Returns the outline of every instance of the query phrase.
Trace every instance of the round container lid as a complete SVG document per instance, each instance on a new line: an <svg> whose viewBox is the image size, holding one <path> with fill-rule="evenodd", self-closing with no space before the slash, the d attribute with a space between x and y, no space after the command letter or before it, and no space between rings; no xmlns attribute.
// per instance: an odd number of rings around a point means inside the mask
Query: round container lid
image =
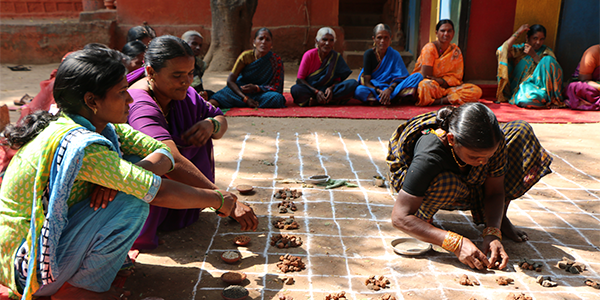
<svg viewBox="0 0 600 300"><path fill-rule="evenodd" d="M406 255L419 255L423 254L431 249L432 245L414 238L399 238L392 241L391 244L393 249L397 254Z"/></svg>

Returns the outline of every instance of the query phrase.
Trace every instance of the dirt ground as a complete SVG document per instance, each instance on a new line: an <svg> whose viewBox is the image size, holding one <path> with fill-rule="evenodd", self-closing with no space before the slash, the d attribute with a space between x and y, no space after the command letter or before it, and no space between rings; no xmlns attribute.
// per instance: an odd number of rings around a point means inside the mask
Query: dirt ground
<svg viewBox="0 0 600 300"><path fill-rule="evenodd" d="M244 271L249 277L242 283L250 292L249 299L278 299L277 295L287 295L297 299L323 299L329 293L345 291L349 299L376 299L384 293L390 293L398 299L504 299L510 293L523 293L536 299L598 299L600 291L584 285L586 277L600 282L600 153L599 124L532 124L542 144L553 156L553 171L524 196L511 204L508 215L515 225L528 233L531 240L525 243L503 242L511 261L506 271L476 272L461 264L453 255L432 250L421 256L401 256L394 253L390 245L392 239L408 236L392 227L390 217L394 196L389 187L376 187L371 183L374 175L387 176L385 159L388 139L402 120L367 120L228 117L229 130L223 138L215 142L217 186L232 191L240 184L254 185L255 193L239 198L253 207L261 221L257 232L241 233L236 222L204 212L198 222L183 230L159 233L165 242L156 249L139 255L135 272L125 285L133 294L129 299L160 297L167 299L219 299L225 285L220 279L221 274L229 270ZM33 72L12 72L2 65L1 72L0 103L11 102L26 93L35 94L40 80L45 79L56 65L32 66ZM270 223L285 214L279 214L274 193L284 187L302 191L303 196L294 201L299 210L293 214L300 225L300 229L284 231L276 228ZM437 214L434 221L437 226L457 232L481 244L481 228L472 224L469 212L442 212ZM301 181L315 174L327 174L336 179L345 179L360 186L329 189L302 186ZM279 257L287 253L298 255L307 266L304 271L282 274L276 267ZM268 245L270 237L281 232L298 236L305 242L300 248L280 249ZM580 274L570 274L554 266L563 256L586 264L587 270ZM366 288L364 281L371 275L383 275L391 281L390 288L375 292ZM523 257L543 264L542 273L521 270L516 264ZM207 87L217 90L225 84L226 74L207 74ZM218 257L226 250L238 250L243 259L235 264L226 264ZM546 289L534 282L538 275L550 275L560 286ZM464 273L481 282L481 286L461 286L457 280ZM242 233L253 239L247 247L236 246L231 240ZM494 280L499 276L512 277L516 283L500 287ZM294 73L292 68L286 72L286 90L293 84ZM278 278L293 276L295 285L283 285Z"/></svg>

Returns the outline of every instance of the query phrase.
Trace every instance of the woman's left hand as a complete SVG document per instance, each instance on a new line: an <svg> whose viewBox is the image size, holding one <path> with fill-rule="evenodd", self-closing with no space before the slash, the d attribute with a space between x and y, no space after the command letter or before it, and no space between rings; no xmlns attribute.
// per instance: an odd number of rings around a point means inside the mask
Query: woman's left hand
<svg viewBox="0 0 600 300"><path fill-rule="evenodd" d="M388 88L380 92L379 97L380 95L380 103L383 105L390 105L391 103L391 99L390 97L391 93L391 89Z"/></svg>
<svg viewBox="0 0 600 300"><path fill-rule="evenodd" d="M325 103L329 103L331 101L333 94L332 89L333 89L332 87L328 87L328 89L327 87L324 94L325 96Z"/></svg>
<svg viewBox="0 0 600 300"><path fill-rule="evenodd" d="M194 125L183 134L182 138L189 143L199 147L203 146L212 136L213 129L213 125L211 121L206 119L199 122Z"/></svg>
<svg viewBox="0 0 600 300"><path fill-rule="evenodd" d="M109 202L113 201L118 191L102 186L96 185L92 193L91 197L90 206L96 210L101 207L102 208L106 208Z"/></svg>
<svg viewBox="0 0 600 300"><path fill-rule="evenodd" d="M491 252L489 261L489 265L487 267L491 269L496 267L500 270L505 269L509 261L509 257L505 251L502 244L500 240L494 236L490 235L485 237L484 236L482 251L484 253L487 255Z"/></svg>

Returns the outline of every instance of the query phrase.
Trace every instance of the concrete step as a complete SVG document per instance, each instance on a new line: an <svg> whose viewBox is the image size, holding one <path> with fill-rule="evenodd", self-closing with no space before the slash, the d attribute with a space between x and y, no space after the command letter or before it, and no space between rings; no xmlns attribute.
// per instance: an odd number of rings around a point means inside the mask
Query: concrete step
<svg viewBox="0 0 600 300"><path fill-rule="evenodd" d="M360 39L368 39L372 37L373 36L372 32L373 28L373 26L343 26L344 32L344 36L345 40Z"/></svg>
<svg viewBox="0 0 600 300"><path fill-rule="evenodd" d="M339 18L339 26L369 26L373 27L377 24L382 22L381 19L381 13L370 14L362 13L340 13Z"/></svg>

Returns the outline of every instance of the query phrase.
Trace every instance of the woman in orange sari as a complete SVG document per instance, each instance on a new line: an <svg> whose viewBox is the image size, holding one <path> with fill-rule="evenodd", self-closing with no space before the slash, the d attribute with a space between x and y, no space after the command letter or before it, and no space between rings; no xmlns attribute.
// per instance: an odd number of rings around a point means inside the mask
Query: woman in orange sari
<svg viewBox="0 0 600 300"><path fill-rule="evenodd" d="M454 26L451 20L445 19L439 21L436 27L436 41L426 44L423 48L415 66L413 73L421 73L424 78L419 84L418 89L418 97L417 106L424 106L445 104L460 105L469 102L475 102L482 96L482 90L477 85L466 83L462 84L463 72L463 59L461 51L456 44L450 43L454 35Z"/></svg>

